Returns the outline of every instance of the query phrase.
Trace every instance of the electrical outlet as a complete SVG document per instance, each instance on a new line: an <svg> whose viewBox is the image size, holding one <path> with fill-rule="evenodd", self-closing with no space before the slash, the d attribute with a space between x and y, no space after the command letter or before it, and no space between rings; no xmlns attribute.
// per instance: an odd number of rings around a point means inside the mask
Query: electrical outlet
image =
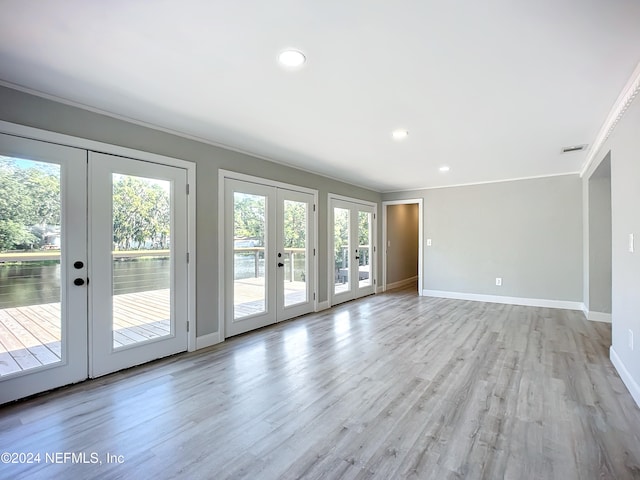
<svg viewBox="0 0 640 480"><path fill-rule="evenodd" d="M432 239L428 238L430 239L427 239L427 246L432 246Z"/></svg>
<svg viewBox="0 0 640 480"><path fill-rule="evenodd" d="M634 337L633 332L630 328L628 331L628 341L629 349L633 351L634 349Z"/></svg>
<svg viewBox="0 0 640 480"><path fill-rule="evenodd" d="M495 282L496 286L502 286L502 278L500 277L496 277L496 281Z"/></svg>

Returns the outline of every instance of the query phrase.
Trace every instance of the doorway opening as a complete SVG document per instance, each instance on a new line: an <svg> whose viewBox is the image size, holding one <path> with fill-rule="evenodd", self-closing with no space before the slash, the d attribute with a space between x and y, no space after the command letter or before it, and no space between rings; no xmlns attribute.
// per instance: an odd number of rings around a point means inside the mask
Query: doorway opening
<svg viewBox="0 0 640 480"><path fill-rule="evenodd" d="M398 288L417 283L418 294L422 296L423 284L423 233L423 199L408 199L383 202L383 243L384 247L383 264L383 290Z"/></svg>
<svg viewBox="0 0 640 480"><path fill-rule="evenodd" d="M612 228L611 189L611 153L609 152L588 180L588 189L589 215L588 222L589 252L588 256L589 260L588 303L588 320L611 322L612 302Z"/></svg>

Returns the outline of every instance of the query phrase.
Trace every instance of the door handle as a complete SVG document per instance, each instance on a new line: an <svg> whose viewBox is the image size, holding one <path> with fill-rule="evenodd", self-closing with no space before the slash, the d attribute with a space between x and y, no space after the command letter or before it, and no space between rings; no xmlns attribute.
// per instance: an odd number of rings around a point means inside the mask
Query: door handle
<svg viewBox="0 0 640 480"><path fill-rule="evenodd" d="M279 267L284 267L284 263L278 262L277 265Z"/></svg>
<svg viewBox="0 0 640 480"><path fill-rule="evenodd" d="M75 278L73 282L75 286L80 286L84 285L85 282L84 279L80 278Z"/></svg>
<svg viewBox="0 0 640 480"><path fill-rule="evenodd" d="M84 267L84 263L81 261L75 261L73 265L75 269L82 269Z"/></svg>

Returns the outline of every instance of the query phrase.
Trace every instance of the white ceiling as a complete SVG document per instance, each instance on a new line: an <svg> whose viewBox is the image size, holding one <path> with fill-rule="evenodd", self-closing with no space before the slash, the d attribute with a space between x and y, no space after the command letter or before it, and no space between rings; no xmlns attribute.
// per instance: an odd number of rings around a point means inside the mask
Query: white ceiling
<svg viewBox="0 0 640 480"><path fill-rule="evenodd" d="M0 5L0 80L87 106L382 191L400 190L577 172L585 160L586 152L560 155L561 147L593 142L606 117L640 59L640 0L449 0L382 1L370 0L174 0L1 0ZM308 61L300 71L286 71L275 62L278 53L289 46L305 52ZM392 140L391 131L405 127L410 135L402 142ZM450 165L449 173L439 173L439 166Z"/></svg>

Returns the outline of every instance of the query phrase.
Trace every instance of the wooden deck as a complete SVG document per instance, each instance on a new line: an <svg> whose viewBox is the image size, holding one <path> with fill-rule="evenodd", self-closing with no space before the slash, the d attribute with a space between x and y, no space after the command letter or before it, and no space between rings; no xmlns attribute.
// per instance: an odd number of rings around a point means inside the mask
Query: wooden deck
<svg viewBox="0 0 640 480"><path fill-rule="evenodd" d="M265 311L265 287L264 278L248 278L234 281L234 315L236 319L251 315L257 314ZM285 299L285 306L290 306L307 301L306 292L307 286L305 282L297 281L285 281L285 287L284 291Z"/></svg>
<svg viewBox="0 0 640 480"><path fill-rule="evenodd" d="M37 305L0 309L0 376L9 374L57 362L61 360L61 341L60 302ZM170 334L170 298L168 289L118 295L114 296L114 348L159 337Z"/></svg>

